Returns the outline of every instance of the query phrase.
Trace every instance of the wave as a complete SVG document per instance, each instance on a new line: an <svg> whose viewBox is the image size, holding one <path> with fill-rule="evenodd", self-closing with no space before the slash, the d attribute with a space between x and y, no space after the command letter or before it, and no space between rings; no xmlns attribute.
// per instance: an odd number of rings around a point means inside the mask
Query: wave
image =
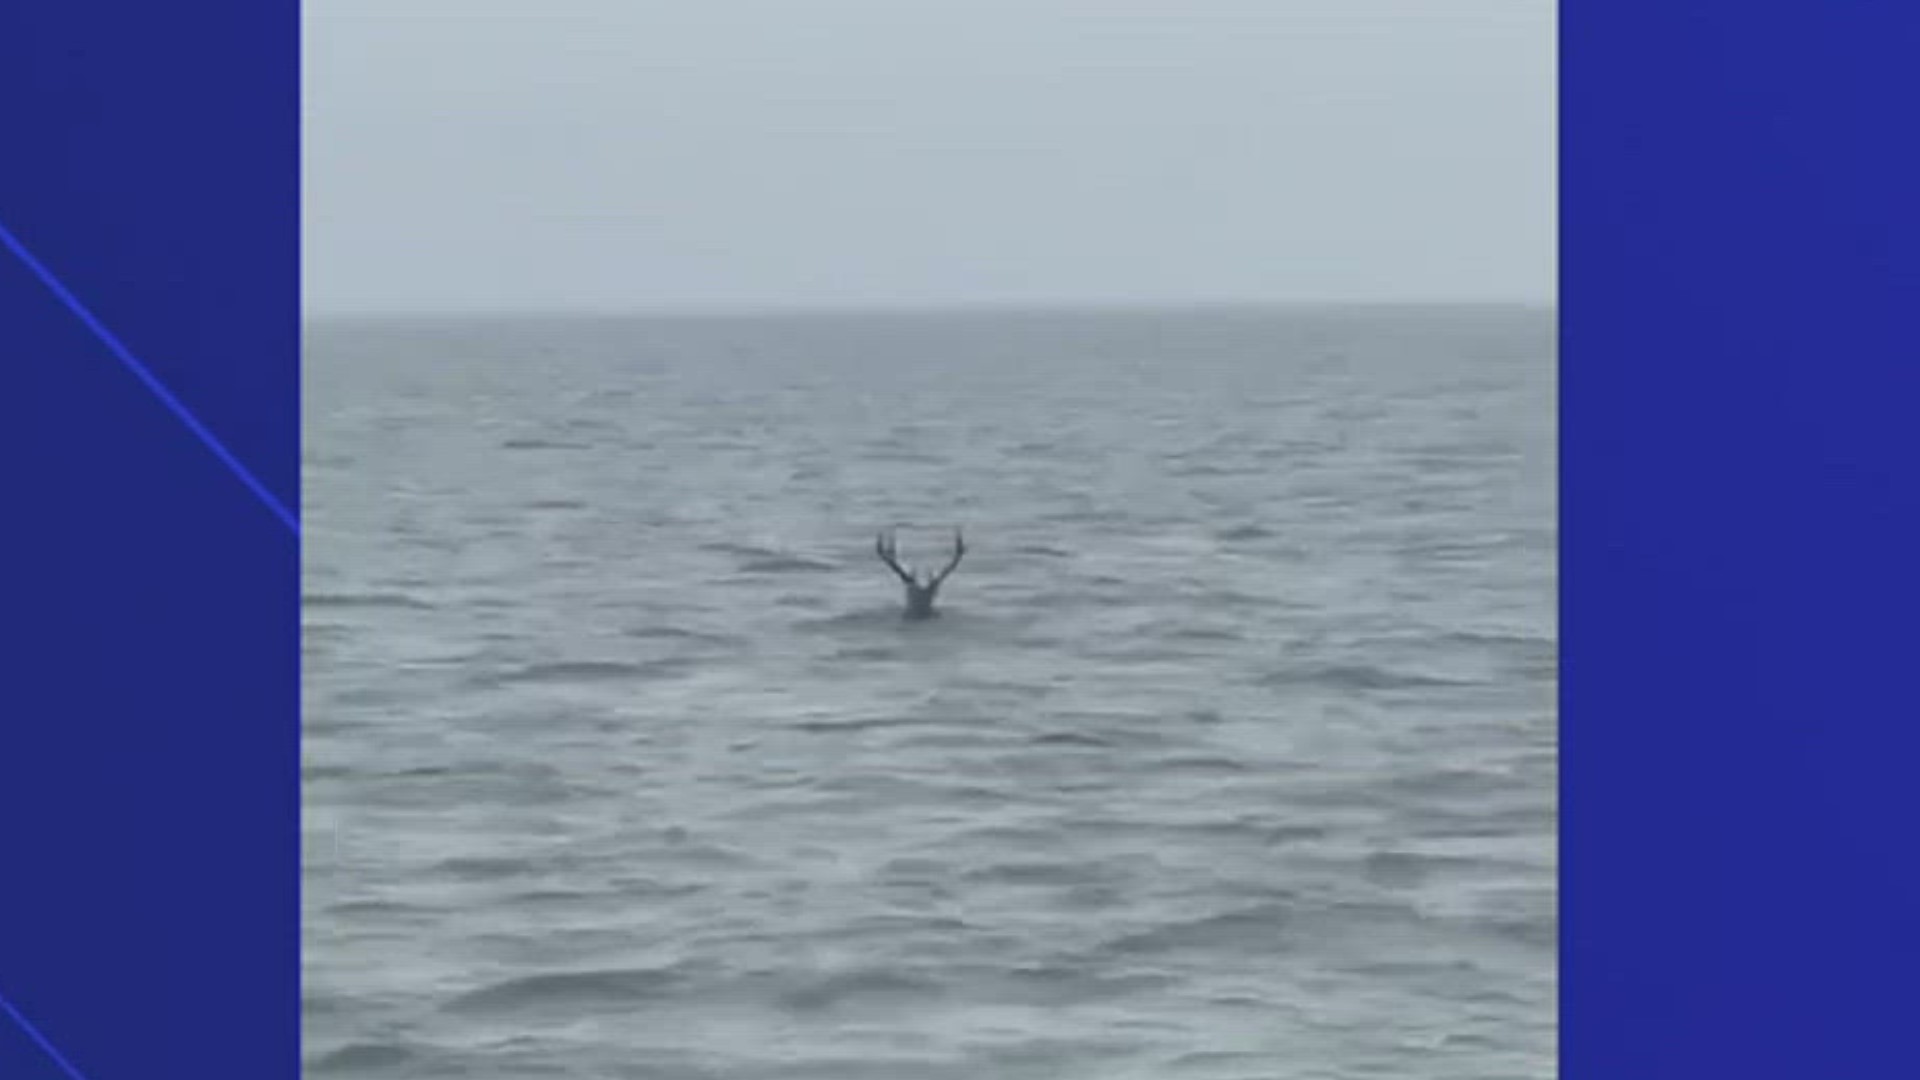
<svg viewBox="0 0 1920 1080"><path fill-rule="evenodd" d="M1522 649L1557 649L1557 642L1553 637L1514 632L1472 631L1454 631L1443 634L1440 638L1441 642L1470 646Z"/></svg>
<svg viewBox="0 0 1920 1080"><path fill-rule="evenodd" d="M466 1014L496 1014L550 1007L578 1008L599 1005L628 1005L657 1001L671 997L685 984L685 974L669 969L623 969L521 976L494 983L458 996L445 1004L445 1011Z"/></svg>
<svg viewBox="0 0 1920 1080"><path fill-rule="evenodd" d="M1332 830L1325 826L1291 825L1275 827L1265 831L1262 837L1263 842L1269 846L1277 846L1285 844L1316 841L1325 839L1332 834Z"/></svg>
<svg viewBox="0 0 1920 1080"><path fill-rule="evenodd" d="M806 572L824 572L839 569L835 564L794 555L772 554L748 559L739 568L743 573L772 574Z"/></svg>
<svg viewBox="0 0 1920 1080"><path fill-rule="evenodd" d="M814 617L797 620L793 625L796 630L806 631L837 632L876 630L882 629L903 630L915 627L938 625L942 620L930 620L924 623L911 624L903 620L898 607L891 606L882 608L878 607L821 617Z"/></svg>
<svg viewBox="0 0 1920 1080"><path fill-rule="evenodd" d="M1028 742L1038 746L1064 746L1093 749L1110 749L1114 743L1099 737L1080 732L1049 732L1032 737Z"/></svg>
<svg viewBox="0 0 1920 1080"><path fill-rule="evenodd" d="M736 540L722 539L699 544L700 550L738 560L739 570L748 573L774 573L821 572L839 569L840 563L809 557L784 548Z"/></svg>
<svg viewBox="0 0 1920 1080"><path fill-rule="evenodd" d="M501 449L514 450L584 450L593 449L589 444L534 438L510 438L499 443Z"/></svg>
<svg viewBox="0 0 1920 1080"><path fill-rule="evenodd" d="M324 910L327 914L347 918L434 918L441 914L439 909L423 905L398 901L380 900L349 900L327 905Z"/></svg>
<svg viewBox="0 0 1920 1080"><path fill-rule="evenodd" d="M1175 639L1212 642L1219 641L1233 642L1246 640L1245 635L1237 631L1225 628L1217 628L1197 626L1177 628L1171 631L1168 636Z"/></svg>
<svg viewBox="0 0 1920 1080"><path fill-rule="evenodd" d="M967 881L999 885L1028 887L1067 887L1108 882L1113 875L1097 866L1079 863L1022 862L993 864L968 871L964 876Z"/></svg>
<svg viewBox="0 0 1920 1080"><path fill-rule="evenodd" d="M1395 850L1383 850L1370 853L1362 862L1362 872L1367 879L1377 884L1390 887L1409 887L1419 885L1438 875L1511 877L1541 871L1541 867L1519 859L1497 857L1425 854Z"/></svg>
<svg viewBox="0 0 1920 1080"><path fill-rule="evenodd" d="M1391 851L1377 851L1368 855L1363 862L1363 872L1367 879L1383 886L1399 888L1416 886L1425 882L1437 871L1446 867L1449 861L1407 852Z"/></svg>
<svg viewBox="0 0 1920 1080"><path fill-rule="evenodd" d="M815 978L780 991L774 1001L785 1010L796 1012L814 1012L827 1011L856 1003L863 1005L898 1005L931 1000L944 996L942 987L932 980L880 969L859 969Z"/></svg>
<svg viewBox="0 0 1920 1080"><path fill-rule="evenodd" d="M797 722L791 726L796 730L817 734L841 732L856 732L879 729L914 726L920 722L909 718L899 717L874 717L837 720L814 719Z"/></svg>
<svg viewBox="0 0 1920 1080"><path fill-rule="evenodd" d="M1255 466L1245 466L1225 465L1209 461L1192 464L1176 463L1168 471L1167 475L1177 478L1197 478L1228 477L1260 474L1264 471Z"/></svg>
<svg viewBox="0 0 1920 1080"><path fill-rule="evenodd" d="M1454 797L1479 799L1491 792L1513 788L1524 783L1522 779L1509 771L1471 767L1452 767L1423 770L1392 776L1381 782L1382 786L1394 792L1421 797Z"/></svg>
<svg viewBox="0 0 1920 1080"><path fill-rule="evenodd" d="M640 663L619 661L565 661L529 664L500 673L479 677L479 681L488 685L521 684L554 684L657 679L682 674L690 665L688 661L658 660Z"/></svg>
<svg viewBox="0 0 1920 1080"><path fill-rule="evenodd" d="M850 645L839 648L830 657L836 664L849 661L861 663L893 661L902 657L900 648L875 645Z"/></svg>
<svg viewBox="0 0 1920 1080"><path fill-rule="evenodd" d="M995 1001L1053 1008L1120 999L1146 993L1163 992L1178 981L1165 974L1142 972L1105 973L1091 966L1056 962L1018 968L990 979L990 985L984 988Z"/></svg>
<svg viewBox="0 0 1920 1080"><path fill-rule="evenodd" d="M420 1056L417 1050L407 1044L387 1042L353 1043L335 1049L309 1061L305 1070L319 1074L360 1074L367 1071L400 1069L414 1065Z"/></svg>
<svg viewBox="0 0 1920 1080"><path fill-rule="evenodd" d="M1270 673L1257 681L1263 686L1316 685L1340 689L1383 690L1459 687L1479 685L1476 681L1455 679L1420 673L1388 669L1364 664L1323 665Z"/></svg>
<svg viewBox="0 0 1920 1080"><path fill-rule="evenodd" d="M1245 762L1218 755L1193 755L1165 759L1151 764L1154 770L1163 772L1236 773L1248 771L1251 767Z"/></svg>
<svg viewBox="0 0 1920 1080"><path fill-rule="evenodd" d="M1494 655L1498 663L1511 673L1526 678L1553 679L1559 672L1559 649L1557 641L1549 637L1521 634L1458 632L1442 636L1439 640L1444 644Z"/></svg>
<svg viewBox="0 0 1920 1080"><path fill-rule="evenodd" d="M520 876L536 871L537 867L533 860L512 858L490 857L454 857L443 860L434 866L433 871L457 878L468 880L495 880Z"/></svg>
<svg viewBox="0 0 1920 1080"><path fill-rule="evenodd" d="M818 973L783 972L755 973L717 981L695 980L689 972L674 968L620 969L520 976L492 983L455 997L442 1006L443 1011L457 1015L495 1017L542 1011L577 1012L599 1008L620 1009L687 1001L731 1002L793 1014L823 1014L858 1006L864 1012L880 1007L901 1007L932 1002L946 996L948 988L933 978L877 967Z"/></svg>
<svg viewBox="0 0 1920 1080"><path fill-rule="evenodd" d="M728 644L736 642L737 638L670 625L655 625L630 628L621 632L624 637L642 640L663 640L696 642L706 644Z"/></svg>
<svg viewBox="0 0 1920 1080"><path fill-rule="evenodd" d="M361 609L376 608L419 610L432 610L436 606L408 593L385 592L374 592L360 593L303 593L301 600L303 607L329 609Z"/></svg>
<svg viewBox="0 0 1920 1080"><path fill-rule="evenodd" d="M1281 945L1283 935L1293 922L1296 912L1289 906L1277 903L1263 903L1251 907L1187 921L1167 923L1112 939L1101 948L1105 952L1131 955L1186 951L1231 950L1237 952L1268 950Z"/></svg>

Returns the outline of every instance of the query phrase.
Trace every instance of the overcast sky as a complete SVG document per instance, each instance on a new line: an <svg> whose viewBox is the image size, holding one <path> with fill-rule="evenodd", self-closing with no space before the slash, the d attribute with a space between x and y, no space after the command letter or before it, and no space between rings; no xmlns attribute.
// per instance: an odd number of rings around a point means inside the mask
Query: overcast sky
<svg viewBox="0 0 1920 1080"><path fill-rule="evenodd" d="M306 0L306 276L310 312L1322 300L1550 300L1554 289L1555 24L1552 0Z"/></svg>

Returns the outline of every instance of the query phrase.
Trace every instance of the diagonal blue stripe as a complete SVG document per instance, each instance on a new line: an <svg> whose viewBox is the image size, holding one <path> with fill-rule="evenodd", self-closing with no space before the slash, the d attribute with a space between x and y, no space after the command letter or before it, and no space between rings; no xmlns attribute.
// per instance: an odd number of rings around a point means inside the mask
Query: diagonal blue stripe
<svg viewBox="0 0 1920 1080"><path fill-rule="evenodd" d="M26 248L4 224L0 222L0 239L83 324L184 424L251 490L256 497L298 537L301 529L297 517L181 402L160 381L71 291Z"/></svg>
<svg viewBox="0 0 1920 1080"><path fill-rule="evenodd" d="M3 994L0 994L0 1011L8 1014L18 1027L72 1080L86 1080L85 1076L60 1053Z"/></svg>

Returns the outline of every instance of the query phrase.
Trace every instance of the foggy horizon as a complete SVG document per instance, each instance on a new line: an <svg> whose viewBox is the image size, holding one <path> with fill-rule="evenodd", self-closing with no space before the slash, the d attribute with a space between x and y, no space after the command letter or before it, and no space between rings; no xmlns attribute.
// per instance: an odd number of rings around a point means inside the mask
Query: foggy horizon
<svg viewBox="0 0 1920 1080"><path fill-rule="evenodd" d="M1366 311L1512 311L1551 315L1558 312L1558 300L1552 297L1542 298L1433 300L1382 298L1344 300L1044 301L868 302L724 303L610 307L482 307L326 309L309 308L302 317L307 323L492 322L663 320L741 320L797 318L890 318L986 316L1176 316L1188 314Z"/></svg>
<svg viewBox="0 0 1920 1080"><path fill-rule="evenodd" d="M305 299L308 318L584 315L1388 305L1552 306L1555 298L1554 9L1525 0L1316 0L1083 3L1078 0L985 0L965 7L829 0L802 9L761 0L725 0L698 8L607 0L365 3L361 0L312 0L305 15Z"/></svg>

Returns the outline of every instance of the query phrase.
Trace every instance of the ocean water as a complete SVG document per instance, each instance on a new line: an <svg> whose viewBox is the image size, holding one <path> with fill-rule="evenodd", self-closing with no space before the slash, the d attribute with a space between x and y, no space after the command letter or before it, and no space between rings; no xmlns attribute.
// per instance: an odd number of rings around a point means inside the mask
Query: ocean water
<svg viewBox="0 0 1920 1080"><path fill-rule="evenodd" d="M305 476L305 1026L310 1077L908 1080L1546 1078L1556 1068L1554 316L1520 309L1354 309L317 323L308 333ZM872 554L875 531L897 524L904 558L936 564L956 523L971 543L933 622L903 622L899 586Z"/></svg>

